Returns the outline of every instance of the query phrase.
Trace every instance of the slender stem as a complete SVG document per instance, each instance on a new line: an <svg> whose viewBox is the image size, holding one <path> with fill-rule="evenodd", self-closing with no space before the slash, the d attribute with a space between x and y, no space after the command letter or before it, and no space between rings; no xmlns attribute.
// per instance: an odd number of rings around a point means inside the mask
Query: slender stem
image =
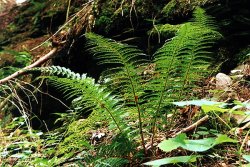
<svg viewBox="0 0 250 167"><path fill-rule="evenodd" d="M145 156L147 153L145 145L144 136L142 128L142 120L140 111L140 107L138 101L138 96L136 95L136 91L135 86L132 79L130 72L130 69L129 71L128 67L126 59L125 61L123 55L121 55L120 51L109 47L109 49L111 49L118 54L119 57L124 65L125 70L131 86L132 87L132 91L134 98L134 102L136 106L138 114L139 124L139 131L141 139L141 143L144 150Z"/></svg>
<svg viewBox="0 0 250 167"><path fill-rule="evenodd" d="M104 108L105 108L110 115L113 120L115 123L120 132L122 132L121 128L120 127L115 118L110 110L111 109L109 109L104 105L100 105Z"/></svg>
<svg viewBox="0 0 250 167"><path fill-rule="evenodd" d="M135 97L135 103L137 107L138 114L139 124L139 130L141 138L142 145L144 150L145 156L147 154L145 144L144 137L142 129L142 121L141 117L140 108L138 101L138 97L137 96L133 96Z"/></svg>
<svg viewBox="0 0 250 167"><path fill-rule="evenodd" d="M153 150L154 140L156 129L156 122L158 114L159 111L161 106L164 94L167 84L167 80L166 78L164 85L164 87L161 93L160 98L158 105L158 106L154 115L152 129L151 145L151 147Z"/></svg>
<svg viewBox="0 0 250 167"><path fill-rule="evenodd" d="M130 73L127 67L125 66L126 71L128 75L129 81L130 79L130 85L131 83L134 99L134 101L137 108L139 123L139 131L141 138L142 148L143 146L144 154L146 155L147 153L145 145L144 137L142 129L142 120L140 111L140 107L138 101L138 96L136 94L135 88L131 77L130 74Z"/></svg>
<svg viewBox="0 0 250 167"><path fill-rule="evenodd" d="M167 71L167 75L165 79L164 86L160 96L160 98L156 111L155 110L154 116L152 128L151 146L152 150L153 149L154 141L154 139L156 131L156 122L158 115L162 102L164 95L168 82L169 74L174 60L174 56L172 56L171 62L169 66Z"/></svg>
<svg viewBox="0 0 250 167"><path fill-rule="evenodd" d="M185 74L185 76L183 82L182 89L180 91L179 96L177 100L178 101L180 101L183 94L184 90L186 87L189 76L189 74L191 70L192 63L194 60L194 52L192 49L191 58L192 59L190 59L188 68ZM176 110L177 112L176 108L173 113L173 115L170 120L170 123L169 123L171 126L176 117Z"/></svg>
<svg viewBox="0 0 250 167"><path fill-rule="evenodd" d="M214 111L213 112L213 113L221 122L225 124L228 129L232 129L232 127L226 122Z"/></svg>

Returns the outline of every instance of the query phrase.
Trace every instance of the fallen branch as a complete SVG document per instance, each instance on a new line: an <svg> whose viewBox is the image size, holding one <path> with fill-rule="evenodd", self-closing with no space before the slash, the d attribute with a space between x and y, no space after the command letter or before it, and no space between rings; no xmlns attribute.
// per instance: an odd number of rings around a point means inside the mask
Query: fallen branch
<svg viewBox="0 0 250 167"><path fill-rule="evenodd" d="M184 132L187 132L192 130L204 122L208 120L209 116L207 115L205 116L193 124L183 129L174 135L174 137Z"/></svg>
<svg viewBox="0 0 250 167"><path fill-rule="evenodd" d="M48 60L52 58L52 57L56 51L58 49L54 48L50 51L50 52L43 56L35 62L30 65L23 68L12 74L7 77L0 80L0 84L3 84L14 78L15 78L25 73L26 70L36 67L40 65Z"/></svg>

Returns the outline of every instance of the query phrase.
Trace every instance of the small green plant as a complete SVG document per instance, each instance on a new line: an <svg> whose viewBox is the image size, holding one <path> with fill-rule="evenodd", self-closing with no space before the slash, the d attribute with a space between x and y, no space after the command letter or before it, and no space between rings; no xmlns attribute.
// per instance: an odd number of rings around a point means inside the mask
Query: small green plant
<svg viewBox="0 0 250 167"><path fill-rule="evenodd" d="M215 138L206 138L195 140L188 140L186 134L181 134L173 138L162 141L158 146L162 151L166 152L170 152L180 147L186 150L192 151L195 152L204 152L210 149L219 144L226 143L237 143L237 140L234 140L230 138L225 135L219 135ZM186 163L195 162L197 158L202 156L200 155L192 155L190 156L184 156L171 157L144 163L144 165L157 166L168 164L182 163Z"/></svg>
<svg viewBox="0 0 250 167"><path fill-rule="evenodd" d="M24 161L29 159L32 155L41 145L42 139L41 141L40 136L44 134L43 133L39 131L32 130L32 133L30 133L30 130L26 123L26 117L25 119L23 115L22 117L18 117L14 118L13 119L8 125L0 130L0 137L1 139L0 144L5 147L0 147L0 158L1 160L5 159L7 161L3 161L3 164L7 165L9 162L8 163L8 158L14 158L23 159ZM8 133L11 132L13 133Z"/></svg>

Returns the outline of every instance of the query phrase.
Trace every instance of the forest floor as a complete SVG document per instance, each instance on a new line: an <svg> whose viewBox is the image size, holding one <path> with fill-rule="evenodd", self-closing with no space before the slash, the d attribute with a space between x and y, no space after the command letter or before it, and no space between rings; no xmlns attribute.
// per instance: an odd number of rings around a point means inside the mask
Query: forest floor
<svg viewBox="0 0 250 167"><path fill-rule="evenodd" d="M250 65L242 63L237 69L236 67L237 73L225 75L224 77L229 77L232 79L229 85L222 88L218 84L218 80L222 80L226 83L225 78L218 78L215 74L204 80L203 85L200 89L192 91L199 92L199 99L210 98L214 98L218 102L232 103L233 105L240 104L238 105L248 104L250 95L250 87L249 83L250 71ZM204 158L199 162L199 166L210 167L208 166L221 167L232 167L241 165L247 162L238 156L244 147L246 153L249 153L250 139L248 135L249 130L246 135L245 133L250 126L247 121L243 123L237 124L244 119L240 116L230 115L227 113L219 116L213 115L212 121L215 125L219 121L218 126L227 126L228 122L224 121L228 117L232 118L234 122L233 126L237 126L234 132L228 132L228 136L234 136L239 142L237 148L233 145L228 145L216 148L213 148L213 153L209 154L209 156L204 155ZM158 131L155 142L158 144L165 139L173 137L184 129L195 124L197 120L194 123L193 118L197 115L202 112L200 105L190 104L183 107L177 107L178 114L173 122L173 126L167 134L163 131ZM3 48L14 50L17 52L28 51L32 56L32 62L34 62L49 52L51 46L43 45L36 49L33 49L46 41L50 36L50 34L32 38L26 36L27 31L20 34L18 34L18 41L12 42ZM44 157L40 155L45 149L48 156L46 158L51 156L53 153L50 154L46 147L39 142L36 146L31 144L32 141L40 141L22 132L17 128L14 132L0 129L0 138L5 139L0 141L0 146L7 146L19 141L18 137L25 141L25 137L29 138L28 147L36 147L36 157ZM86 132L91 138L91 143L93 146L112 142L113 136L112 132L109 131L107 127L97 129ZM18 12L18 11L9 9L0 14L0 31L6 29L7 26L10 26ZM199 136L208 136L212 134L208 129L199 129L199 127L210 127L211 121L206 120L198 125L185 131L187 134L195 138L194 131L199 132ZM179 149L167 154L157 148L153 155L147 155L154 157L153 159L165 158L166 156L171 157L177 155L188 155L189 152L183 149ZM13 57L8 54L2 54L0 66L4 62L8 62L7 65L13 61ZM12 165L16 164L18 160L18 156L9 157L7 160L2 160L2 162ZM64 166L70 165L72 155L67 155L71 158L65 160ZM146 145L150 153L150 138L145 139ZM51 137L49 142L54 142L58 139ZM77 152L73 152L74 156L76 157L81 153ZM131 165L139 166L141 162L137 162ZM97 154L96 150L92 150L92 155ZM42 158L36 160L42 163ZM9 139L10 135L14 138ZM138 150L143 149L139 146ZM100 137L100 139L98 135L104 135ZM133 125L135 122L131 122ZM27 147L24 144L23 147ZM0 159L0 165L1 163L1 157ZM243 109L245 112L246 108Z"/></svg>

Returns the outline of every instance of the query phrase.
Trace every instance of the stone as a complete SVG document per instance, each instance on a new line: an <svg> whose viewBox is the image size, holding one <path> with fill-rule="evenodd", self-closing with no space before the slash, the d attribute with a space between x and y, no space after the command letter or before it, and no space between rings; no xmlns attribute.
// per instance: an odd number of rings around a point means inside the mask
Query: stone
<svg viewBox="0 0 250 167"><path fill-rule="evenodd" d="M216 76L216 87L217 89L221 89L223 90L228 88L232 83L232 79L227 75L223 73L218 73Z"/></svg>

